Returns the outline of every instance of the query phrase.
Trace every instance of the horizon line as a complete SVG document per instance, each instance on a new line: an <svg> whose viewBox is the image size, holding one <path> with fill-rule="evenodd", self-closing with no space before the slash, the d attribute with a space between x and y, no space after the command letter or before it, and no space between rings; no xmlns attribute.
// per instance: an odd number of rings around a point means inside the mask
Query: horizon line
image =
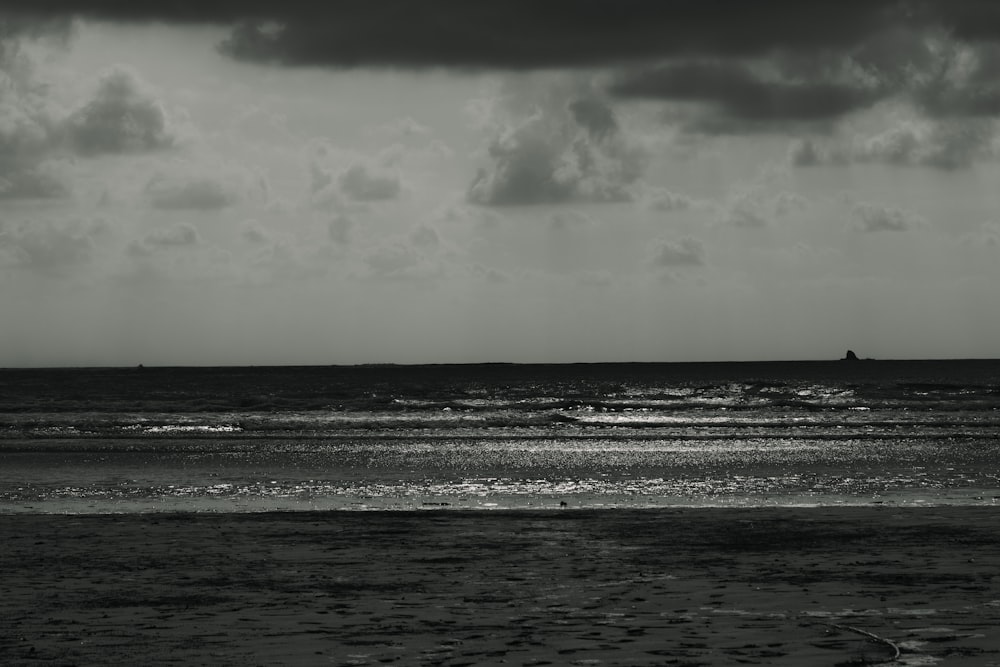
<svg viewBox="0 0 1000 667"><path fill-rule="evenodd" d="M174 369L257 368L392 368L503 366L599 366L626 365L667 365L748 364L844 363L851 366L868 362L1000 362L1000 357L924 358L868 358L860 357L856 359L834 358L808 359L733 360L637 361L535 361L529 362L507 361L459 362L372 362L311 364L293 363L239 364L149 364L140 363L133 365L63 365L41 366L0 366L0 371L23 370L119 370Z"/></svg>

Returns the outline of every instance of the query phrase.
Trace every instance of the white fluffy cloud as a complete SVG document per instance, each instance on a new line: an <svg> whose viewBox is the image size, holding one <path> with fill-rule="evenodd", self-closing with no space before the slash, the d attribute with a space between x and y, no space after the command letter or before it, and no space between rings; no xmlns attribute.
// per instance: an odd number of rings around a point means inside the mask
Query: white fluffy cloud
<svg viewBox="0 0 1000 667"><path fill-rule="evenodd" d="M68 221L60 224L48 222L31 222L0 229L0 261L7 264L46 272L61 273L70 268L90 262L96 246L95 239L102 231L101 225L79 223Z"/></svg>
<svg viewBox="0 0 1000 667"><path fill-rule="evenodd" d="M91 94L67 113L62 106L53 102L52 87L40 74L17 38L8 38L0 42L0 199L52 199L72 194L73 170L68 159L75 155L86 157L108 154L145 152L175 146L176 140L163 106L148 86L130 69L114 67L103 74Z"/></svg>
<svg viewBox="0 0 1000 667"><path fill-rule="evenodd" d="M381 280L397 281L398 280L424 283L438 279L455 269L454 249L442 239L435 228L426 224L421 224L412 228L407 234L388 239L384 242L374 246L367 251L363 260L368 270L369 276Z"/></svg>
<svg viewBox="0 0 1000 667"><path fill-rule="evenodd" d="M789 160L793 165L803 167L837 164L846 164L851 162L876 163L898 166L923 166L949 170L969 167L977 161L996 157L996 122L991 118L968 118L931 120L916 118L909 118L896 121L884 130L865 136L857 136L852 139L836 138L830 140L798 139L793 142L789 150Z"/></svg>
<svg viewBox="0 0 1000 667"><path fill-rule="evenodd" d="M530 85L501 96L487 112L496 116L489 122L491 138L488 148L490 167L480 170L469 189L468 198L471 202L493 206L558 203L573 201L627 201L634 198L630 188L641 176L645 167L645 154L627 139L612 109L607 102L587 87L557 83L541 89Z"/></svg>
<svg viewBox="0 0 1000 667"><path fill-rule="evenodd" d="M719 221L723 225L749 229L761 229L769 226L777 219L807 208L809 203L802 197L784 190L780 190L782 179L780 172L773 172L765 169L754 181L740 185L732 191L720 208Z"/></svg>
<svg viewBox="0 0 1000 667"><path fill-rule="evenodd" d="M145 194L153 208L169 210L212 210L224 208L235 203L238 198L230 185L209 177L171 178L158 175L149 181L145 189Z"/></svg>
<svg viewBox="0 0 1000 667"><path fill-rule="evenodd" d="M355 163L338 175L338 183L341 191L354 200L363 201L376 201L394 199L401 193L401 186L399 178L396 174L380 171L362 163Z"/></svg>
<svg viewBox="0 0 1000 667"><path fill-rule="evenodd" d="M667 212L688 210L698 204L697 200L689 196L682 194L660 189L649 193L646 204L649 209L656 211Z"/></svg>
<svg viewBox="0 0 1000 667"><path fill-rule="evenodd" d="M146 242L155 246L186 246L198 244L199 239L197 231L190 223L178 223L168 228L156 230L146 237Z"/></svg>
<svg viewBox="0 0 1000 667"><path fill-rule="evenodd" d="M652 259L654 266L662 268L667 268L701 266L705 264L705 248L700 240L690 237L685 237L675 242L662 240L657 247Z"/></svg>
<svg viewBox="0 0 1000 667"><path fill-rule="evenodd" d="M314 207L339 209L350 202L365 203L381 202L397 199L404 191L402 179L394 167L400 153L406 150L402 145L394 144L373 156L356 151L335 146L325 139L317 139L310 144L308 161L309 179L308 189L310 202Z"/></svg>
<svg viewBox="0 0 1000 667"><path fill-rule="evenodd" d="M946 169L968 167L977 159L990 156L992 152L991 143L995 133L995 122L991 119L961 119L930 122L904 121L878 134L860 142L853 150L857 160L879 162L901 165L923 165Z"/></svg>
<svg viewBox="0 0 1000 667"><path fill-rule="evenodd" d="M922 224L923 220L917 216L894 207L864 203L857 203L852 212L852 217L855 229L864 232L897 231L906 231Z"/></svg>
<svg viewBox="0 0 1000 667"><path fill-rule="evenodd" d="M134 257L144 257L149 256L162 249L190 247L196 245L201 241L195 227L188 223L177 223L171 226L154 230L148 234L141 240L133 240L127 247L127 252Z"/></svg>
<svg viewBox="0 0 1000 667"><path fill-rule="evenodd" d="M59 161L51 160L32 165L28 164L9 164L5 167L0 167L0 199L47 199L67 196L71 190L68 177Z"/></svg>
<svg viewBox="0 0 1000 667"><path fill-rule="evenodd" d="M15 37L4 39L0 33L0 199L43 199L63 196L69 193L70 187L57 161L51 161L60 141L60 114L47 97L46 88L36 77L34 65L20 49Z"/></svg>
<svg viewBox="0 0 1000 667"><path fill-rule="evenodd" d="M120 66L111 69L103 74L91 99L76 109L66 120L66 132L74 149L84 155L96 155L108 153L126 153L147 151L172 147L175 142L165 109L134 71Z"/></svg>

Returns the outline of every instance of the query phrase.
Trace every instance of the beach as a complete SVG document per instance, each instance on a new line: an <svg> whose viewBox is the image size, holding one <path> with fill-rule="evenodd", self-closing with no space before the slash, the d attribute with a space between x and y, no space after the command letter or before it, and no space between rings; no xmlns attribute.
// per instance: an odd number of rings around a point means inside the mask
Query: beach
<svg viewBox="0 0 1000 667"><path fill-rule="evenodd" d="M83 515L0 515L0 663L7 665L380 665L796 665L895 664L1000 665L1000 513L995 507L826 507L636 509L632 510L458 511L443 509L403 512L171 513Z"/></svg>

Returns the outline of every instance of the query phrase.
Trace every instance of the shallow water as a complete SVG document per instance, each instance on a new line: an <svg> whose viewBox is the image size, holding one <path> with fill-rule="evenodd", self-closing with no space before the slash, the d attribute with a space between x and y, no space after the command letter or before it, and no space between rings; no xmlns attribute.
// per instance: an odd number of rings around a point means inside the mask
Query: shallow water
<svg viewBox="0 0 1000 667"><path fill-rule="evenodd" d="M376 509L590 507L654 507L676 505L995 504L1000 500L1000 362L996 361L492 366L0 370L0 512L255 511L265 509Z"/></svg>

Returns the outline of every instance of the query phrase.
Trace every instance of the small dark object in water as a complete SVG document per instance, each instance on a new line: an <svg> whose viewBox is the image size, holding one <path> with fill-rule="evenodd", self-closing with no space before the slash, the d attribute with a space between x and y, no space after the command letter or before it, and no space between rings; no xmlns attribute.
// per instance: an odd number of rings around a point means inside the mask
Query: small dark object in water
<svg viewBox="0 0 1000 667"><path fill-rule="evenodd" d="M859 359L853 350L847 350L845 357L841 360L848 361L858 361Z"/></svg>
<svg viewBox="0 0 1000 667"><path fill-rule="evenodd" d="M564 501L560 501L560 507L563 508L567 507L569 505Z"/></svg>

